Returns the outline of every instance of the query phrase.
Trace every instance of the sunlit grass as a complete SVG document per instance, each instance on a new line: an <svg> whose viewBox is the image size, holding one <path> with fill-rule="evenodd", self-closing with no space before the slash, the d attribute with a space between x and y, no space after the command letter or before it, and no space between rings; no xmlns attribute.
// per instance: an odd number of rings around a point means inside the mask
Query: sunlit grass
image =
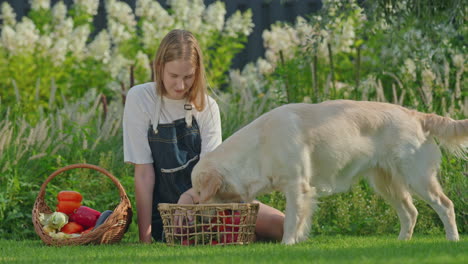
<svg viewBox="0 0 468 264"><path fill-rule="evenodd" d="M398 241L395 236L372 236L364 237L342 236L320 236L311 238L306 242L291 246L287 246L275 243L259 243L243 246L228 246L170 247L160 243L146 245L135 243L123 242L116 245L88 246L54 247L46 246L39 240L16 241L8 240L0 240L0 262L15 263L157 263L360 263L462 263L468 259L468 247L467 236L463 236L460 242L448 242L441 236L416 236L410 241Z"/></svg>

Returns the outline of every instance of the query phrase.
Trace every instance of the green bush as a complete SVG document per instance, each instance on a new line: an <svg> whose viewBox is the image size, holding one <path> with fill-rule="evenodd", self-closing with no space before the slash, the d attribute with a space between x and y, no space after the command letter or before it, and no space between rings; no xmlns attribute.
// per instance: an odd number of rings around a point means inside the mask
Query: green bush
<svg viewBox="0 0 468 264"><path fill-rule="evenodd" d="M238 12L225 19L225 4L218 1L206 7L202 0L168 1L172 9L164 10L156 0L137 0L135 12L124 1L110 0L105 3L108 28L98 32L93 32L92 21L97 12L99 1L77 1L69 9L60 1L50 8L48 1L32 1L31 11L20 21L16 21L16 15L7 2L2 3L2 12L3 22L0 27L2 37L0 43L0 102L9 105L20 103L30 118L38 118L34 115L39 107L46 111L52 111L51 107L64 105L63 99L82 98L88 89L93 88L109 97L117 97L124 93L134 84L147 82L152 80L151 62L160 43L165 34L174 28L183 28L192 31L197 37L205 54L208 81L212 88L218 89L226 83L226 74L231 65L232 58L243 49L245 43L253 28L251 11ZM190 12L190 16L184 15Z"/></svg>

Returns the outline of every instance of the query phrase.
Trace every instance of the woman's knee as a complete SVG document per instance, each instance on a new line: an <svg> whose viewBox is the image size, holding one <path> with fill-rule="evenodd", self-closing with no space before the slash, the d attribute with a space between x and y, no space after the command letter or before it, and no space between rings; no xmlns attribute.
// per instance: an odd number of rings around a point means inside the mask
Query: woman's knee
<svg viewBox="0 0 468 264"><path fill-rule="evenodd" d="M260 203L259 212L257 217L256 226L256 232L259 239L264 240L274 240L281 241L283 233L284 215L282 212L272 207Z"/></svg>

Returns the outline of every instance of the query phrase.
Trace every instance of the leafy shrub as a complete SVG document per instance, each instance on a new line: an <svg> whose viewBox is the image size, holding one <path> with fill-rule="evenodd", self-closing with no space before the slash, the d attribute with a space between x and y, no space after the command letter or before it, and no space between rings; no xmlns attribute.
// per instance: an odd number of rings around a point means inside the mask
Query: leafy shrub
<svg viewBox="0 0 468 264"><path fill-rule="evenodd" d="M38 107L48 111L53 106L63 106L63 98L81 98L91 87L110 97L119 96L133 84L152 81L151 61L161 40L167 32L174 28L184 28L192 31L198 38L206 58L208 80L212 87L219 88L226 82L225 74L229 68L234 55L242 50L253 27L251 11L237 12L225 20L225 5L218 1L206 7L201 0L168 1L172 9L164 10L156 0L137 0L135 13L125 2L114 0L105 1L108 28L98 32L93 32L92 21L97 12L99 1L75 1L69 11L61 0L50 9L50 1L33 0L31 4L31 12L20 21L16 21L16 14L7 2L2 3L2 15L0 51L0 100L6 104L20 103L31 117ZM133 70L133 79L128 78ZM51 105L50 99L57 103Z"/></svg>

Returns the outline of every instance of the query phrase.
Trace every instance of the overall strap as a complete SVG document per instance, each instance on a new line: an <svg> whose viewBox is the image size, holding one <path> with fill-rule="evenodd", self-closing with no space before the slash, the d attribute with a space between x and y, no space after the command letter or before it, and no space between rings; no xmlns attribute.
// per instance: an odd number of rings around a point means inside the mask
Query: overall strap
<svg viewBox="0 0 468 264"><path fill-rule="evenodd" d="M191 128L192 126L192 108L193 108L191 103L187 100L187 101L184 106L185 111L186 111L185 115L185 119L187 127L187 128Z"/></svg>
<svg viewBox="0 0 468 264"><path fill-rule="evenodd" d="M163 97L159 96L157 98L156 107L153 118L152 123L153 129L155 134L159 133L158 132L158 129L157 129L161 112L162 103L162 98ZM187 129L192 127L192 118L193 118L192 114L192 110L193 108L191 103L187 100L185 104L184 103L185 116L185 120L187 125Z"/></svg>
<svg viewBox="0 0 468 264"><path fill-rule="evenodd" d="M156 99L156 107L153 118L152 122L152 126L155 134L159 133L157 128L159 123L159 119L162 105L162 96L157 96Z"/></svg>

